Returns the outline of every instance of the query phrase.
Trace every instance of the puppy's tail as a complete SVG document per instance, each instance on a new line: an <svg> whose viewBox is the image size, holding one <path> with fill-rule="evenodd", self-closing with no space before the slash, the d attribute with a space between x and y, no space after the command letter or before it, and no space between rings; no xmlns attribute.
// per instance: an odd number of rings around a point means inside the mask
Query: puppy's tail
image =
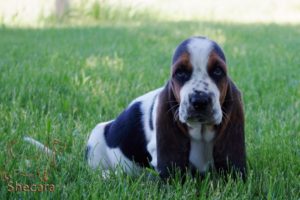
<svg viewBox="0 0 300 200"><path fill-rule="evenodd" d="M54 154L54 152L46 146L40 142L30 137L26 136L22 138L24 139L23 140L35 146L39 149L46 153L46 154L50 156Z"/></svg>

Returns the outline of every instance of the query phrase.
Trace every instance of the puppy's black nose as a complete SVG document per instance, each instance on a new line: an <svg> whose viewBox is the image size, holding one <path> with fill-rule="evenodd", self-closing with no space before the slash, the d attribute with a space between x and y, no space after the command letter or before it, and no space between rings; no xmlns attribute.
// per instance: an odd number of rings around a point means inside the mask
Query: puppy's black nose
<svg viewBox="0 0 300 200"><path fill-rule="evenodd" d="M209 106L211 105L212 100L211 98L207 93L203 92L195 92L194 94L190 96L190 102L194 109L198 111L203 110L204 110Z"/></svg>

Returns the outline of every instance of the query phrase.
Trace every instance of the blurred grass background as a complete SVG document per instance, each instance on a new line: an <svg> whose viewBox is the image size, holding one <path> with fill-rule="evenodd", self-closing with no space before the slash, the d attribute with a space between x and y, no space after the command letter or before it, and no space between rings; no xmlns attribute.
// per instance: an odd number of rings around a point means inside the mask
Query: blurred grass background
<svg viewBox="0 0 300 200"><path fill-rule="evenodd" d="M186 20L200 20L226 22L255 23L266 23L295 24L300 22L300 1L296 0L263 0L244 1L234 0L217 0L213 1L207 0L188 0L186 1L176 0L85 0L12 0L8 1L4 0L0 0L0 22L2 25L17 26L48 26L57 23L80 24L97 23L107 21L142 20L148 19L153 20L175 21Z"/></svg>

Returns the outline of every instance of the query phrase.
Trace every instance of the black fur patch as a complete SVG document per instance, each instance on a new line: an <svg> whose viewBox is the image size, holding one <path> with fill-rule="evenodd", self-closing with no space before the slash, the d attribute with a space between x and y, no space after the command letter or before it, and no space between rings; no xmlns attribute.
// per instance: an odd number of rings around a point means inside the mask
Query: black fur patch
<svg viewBox="0 0 300 200"><path fill-rule="evenodd" d="M104 129L104 135L106 139L108 136L110 127L113 122L112 122L108 124L107 124ZM114 146L113 143L111 147L109 144L108 143L109 147L113 148L112 147L116 147L119 145Z"/></svg>
<svg viewBox="0 0 300 200"><path fill-rule="evenodd" d="M175 50L174 54L173 55L172 64L174 64L183 53L188 53L188 49L187 49L188 47L187 46L190 41L190 39L186 39L188 40L185 40L179 44Z"/></svg>
<svg viewBox="0 0 300 200"><path fill-rule="evenodd" d="M213 49L217 54L220 58L222 58L225 63L226 63L226 60L225 55L221 48L216 42L212 41L213 43Z"/></svg>
<svg viewBox="0 0 300 200"><path fill-rule="evenodd" d="M149 153L146 148L146 140L143 125L141 107L141 102L136 102L128 108L121 113L115 120L105 127L105 137L107 144L110 148L120 148L122 152L128 159L132 160L138 164L142 166L149 166L149 163L152 159Z"/></svg>

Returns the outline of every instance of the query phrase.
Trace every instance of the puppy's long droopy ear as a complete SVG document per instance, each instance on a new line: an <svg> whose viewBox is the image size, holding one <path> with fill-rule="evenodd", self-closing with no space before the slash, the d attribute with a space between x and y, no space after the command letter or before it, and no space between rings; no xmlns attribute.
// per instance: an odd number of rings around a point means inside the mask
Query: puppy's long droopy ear
<svg viewBox="0 0 300 200"><path fill-rule="evenodd" d="M157 167L161 177L165 180L174 174L174 169L179 169L182 175L184 174L188 166L189 162L189 156L190 142L187 133L186 127L178 121L178 103L175 98L171 88L170 81L161 93L159 97L158 109L157 118L157 158L158 160Z"/></svg>
<svg viewBox="0 0 300 200"><path fill-rule="evenodd" d="M244 124L244 117L243 106L240 92L234 84L229 78L229 82L225 99L222 108L224 114L223 119L221 125L217 127L218 133L215 143L213 155L214 159L215 168L220 172L234 172L233 177L240 176L245 180L246 176L246 158L245 147Z"/></svg>

